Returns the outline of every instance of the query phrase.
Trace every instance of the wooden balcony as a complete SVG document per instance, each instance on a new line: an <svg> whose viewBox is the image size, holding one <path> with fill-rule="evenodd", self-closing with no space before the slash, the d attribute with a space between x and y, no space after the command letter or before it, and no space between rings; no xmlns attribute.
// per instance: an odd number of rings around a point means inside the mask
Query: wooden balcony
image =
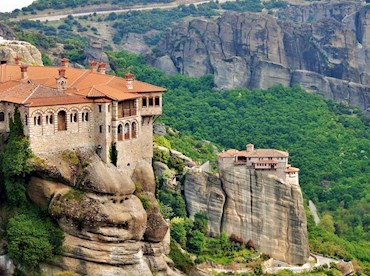
<svg viewBox="0 0 370 276"><path fill-rule="evenodd" d="M124 117L136 116L137 115L137 111L136 108L130 108L128 109L123 109L122 112L121 116Z"/></svg>

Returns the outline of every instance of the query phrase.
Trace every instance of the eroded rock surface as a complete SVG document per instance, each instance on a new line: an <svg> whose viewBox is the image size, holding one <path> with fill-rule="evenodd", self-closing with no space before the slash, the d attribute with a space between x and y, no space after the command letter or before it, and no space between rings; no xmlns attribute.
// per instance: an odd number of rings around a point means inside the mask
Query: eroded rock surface
<svg viewBox="0 0 370 276"><path fill-rule="evenodd" d="M0 38L0 56L7 59L9 62L14 63L14 59L18 56L22 57L22 62L29 64L36 65L43 65L41 53L36 47L27 42L14 40L6 40ZM7 37L14 38L11 33L9 33L8 29L0 27Z"/></svg>
<svg viewBox="0 0 370 276"><path fill-rule="evenodd" d="M302 264L306 262L309 256L306 218L304 210L302 194L299 186L285 183L276 177L263 174L249 169L245 166L236 166L226 170L220 171L220 179L207 173L194 170L190 170L186 175L185 188L185 195L189 213L192 217L199 212L208 212L210 226L212 234L218 234L224 231L230 235L235 235L246 242L251 240L261 252L268 254L274 258L293 264Z"/></svg>
<svg viewBox="0 0 370 276"><path fill-rule="evenodd" d="M195 19L182 22L164 34L158 48L163 53L154 64L167 72L172 73L174 67L181 73L196 77L213 72L216 85L221 89L227 89L235 87L250 87L267 88L277 84L288 86L299 84L310 92L318 93L330 99L358 106L362 109L370 111L370 57L369 53L370 31L370 10L355 1L339 1L341 2L315 3L308 5L292 5L274 16L261 13L243 13L227 12L215 21L210 19Z"/></svg>
<svg viewBox="0 0 370 276"><path fill-rule="evenodd" d="M43 154L35 162L37 169L27 188L27 192L31 200L41 207L48 207L49 213L58 223L65 234L64 249L62 256L47 264L42 265L43 274L48 275L61 271L73 271L79 275L96 275L100 276L115 275L151 275L155 273L159 275L178 275L168 265L167 257L169 244L167 235L169 228L166 222L160 214L158 204L155 198L155 185L154 174L150 164L140 161L135 169L133 179L120 172L113 165L103 163L94 153L81 149L77 149L58 153Z"/></svg>

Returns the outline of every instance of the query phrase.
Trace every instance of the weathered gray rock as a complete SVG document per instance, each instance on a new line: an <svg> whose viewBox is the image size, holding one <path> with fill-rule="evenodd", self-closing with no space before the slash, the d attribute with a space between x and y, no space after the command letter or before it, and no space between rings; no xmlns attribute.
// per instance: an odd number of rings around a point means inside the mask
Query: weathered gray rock
<svg viewBox="0 0 370 276"><path fill-rule="evenodd" d="M306 262L309 256L306 219L301 191L298 186L286 184L276 177L266 175L248 169L244 166L236 166L220 172L220 179L205 173L190 171L186 174L185 189L185 196L190 216L203 211L208 212L210 228L213 234L218 234L222 231L240 238L246 242L252 240L259 251L270 255L274 258L293 264L302 264Z"/></svg>
<svg viewBox="0 0 370 276"><path fill-rule="evenodd" d="M31 200L43 207L48 207L49 213L58 223L65 235L64 250L60 257L47 264L40 265L45 275L52 275L56 272L67 271L72 271L81 275L151 275L156 272L160 275L178 275L167 264L165 254L168 254L169 240L165 237L169 229L168 225L159 212L159 207L155 197L155 185L154 174L150 164L144 161L138 163L133 175L133 179L120 173L116 167L102 162L96 154L85 149L73 149L75 150L45 154L34 160L37 165L35 173L27 187L27 192ZM134 180L140 190L136 197ZM148 210L143 207L145 198ZM147 256L144 258L143 247Z"/></svg>
<svg viewBox="0 0 370 276"><path fill-rule="evenodd" d="M190 170L186 175L186 179L184 189L188 213L192 218L196 213L203 212L208 212L210 233L212 235L219 235L221 232L223 209L224 203L225 205L226 196L221 187L221 183L220 179L208 173L198 172L194 170Z"/></svg>
<svg viewBox="0 0 370 276"><path fill-rule="evenodd" d="M196 19L184 21L166 32L158 46L161 51L160 60L166 60L167 64L160 68L173 71L171 61L180 73L198 77L208 73L214 73L214 80L219 89L227 89L235 87L267 88L277 84L288 86L299 83L311 92L318 93L327 98L357 106L364 110L369 109L370 67L369 43L370 39L370 10L362 7L359 2L351 1L331 2L313 3L309 5L290 5L287 9L277 13L274 17L266 14L225 12L218 20Z"/></svg>
<svg viewBox="0 0 370 276"><path fill-rule="evenodd" d="M0 39L0 56L7 58L9 62L13 63L16 56L22 57L22 62L29 64L36 65L43 65L41 56L41 52L34 46L27 42L14 40L8 40Z"/></svg>

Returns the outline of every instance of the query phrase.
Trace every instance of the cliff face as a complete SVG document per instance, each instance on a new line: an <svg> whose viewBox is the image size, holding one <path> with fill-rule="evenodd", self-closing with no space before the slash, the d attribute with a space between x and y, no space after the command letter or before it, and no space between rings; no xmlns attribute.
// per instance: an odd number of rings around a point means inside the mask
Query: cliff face
<svg viewBox="0 0 370 276"><path fill-rule="evenodd" d="M241 238L246 242L252 240L258 250L271 256L276 259L293 264L302 264L306 262L309 256L306 218L303 205L302 193L299 186L287 184L274 176L248 169L244 166L237 166L220 171L220 179L203 172L190 171L186 176L185 187L185 196L189 212L192 217L198 212L208 212L211 234L218 234L223 231Z"/></svg>
<svg viewBox="0 0 370 276"><path fill-rule="evenodd" d="M16 56L22 57L22 62L29 64L36 65L43 65L42 58L40 51L34 46L27 42L21 41L0 39L0 58L6 58L9 62L13 63ZM8 30L4 26L0 26L0 35ZM6 36L10 37L10 34Z"/></svg>
<svg viewBox="0 0 370 276"><path fill-rule="evenodd" d="M370 105L370 61L369 50L370 30L368 26L370 22L370 10L363 8L358 2L342 1L338 3L318 3L310 5L298 6L291 5L288 9L272 16L263 14L249 13L226 13L216 20L196 19L182 23L167 32L163 37L158 48L162 50L162 56L157 58L156 65L169 72L177 71L192 76L199 76L209 73L214 73L217 86L222 89L237 87L252 87L267 88L277 84L290 85L299 84L310 92L318 93L327 98L356 105L365 111Z"/></svg>
<svg viewBox="0 0 370 276"><path fill-rule="evenodd" d="M42 155L38 167L27 188L27 192L31 200L40 206L47 207L51 216L57 220L65 235L63 256L47 264L43 264L42 268L44 275L51 275L56 272L63 271L73 271L80 275L153 275L177 275L167 264L165 255L169 253L169 235L168 226L160 214L158 205L155 199L155 187L154 174L150 164L143 161L138 163L132 177L121 173L113 165L103 163L95 153L80 150ZM147 205L145 210L141 202L142 197L146 197Z"/></svg>

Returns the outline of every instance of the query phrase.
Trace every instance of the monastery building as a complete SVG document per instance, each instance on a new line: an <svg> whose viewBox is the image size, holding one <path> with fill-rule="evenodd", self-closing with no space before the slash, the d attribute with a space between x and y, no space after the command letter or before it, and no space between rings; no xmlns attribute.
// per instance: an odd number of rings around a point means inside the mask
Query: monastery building
<svg viewBox="0 0 370 276"><path fill-rule="evenodd" d="M68 59L61 59L61 67L37 66L30 66L20 63L21 58L16 57L15 64L10 64L3 59L0 66L0 132L9 132L9 123L17 107L20 112L24 127L24 134L29 137L31 149L36 153L52 152L81 147L92 149L97 152L104 162L110 162L109 153L111 147L114 143L118 151L118 158L117 167L123 170L132 172L135 167L137 161L144 159L151 163L153 151L152 147L153 119L162 113L162 94L166 89L136 80L133 74L129 73L123 78L105 74L106 64L90 61L90 69L78 69L68 67Z"/></svg>
<svg viewBox="0 0 370 276"><path fill-rule="evenodd" d="M245 151L239 151L234 149L230 149L219 154L218 157L218 165L220 169L227 169L236 166L245 166L251 170L259 171L265 174L269 174L274 175L278 177L287 183L299 185L299 169L291 166L288 162L289 153L285 151L282 151L274 149L255 149L253 144L248 144Z"/></svg>

